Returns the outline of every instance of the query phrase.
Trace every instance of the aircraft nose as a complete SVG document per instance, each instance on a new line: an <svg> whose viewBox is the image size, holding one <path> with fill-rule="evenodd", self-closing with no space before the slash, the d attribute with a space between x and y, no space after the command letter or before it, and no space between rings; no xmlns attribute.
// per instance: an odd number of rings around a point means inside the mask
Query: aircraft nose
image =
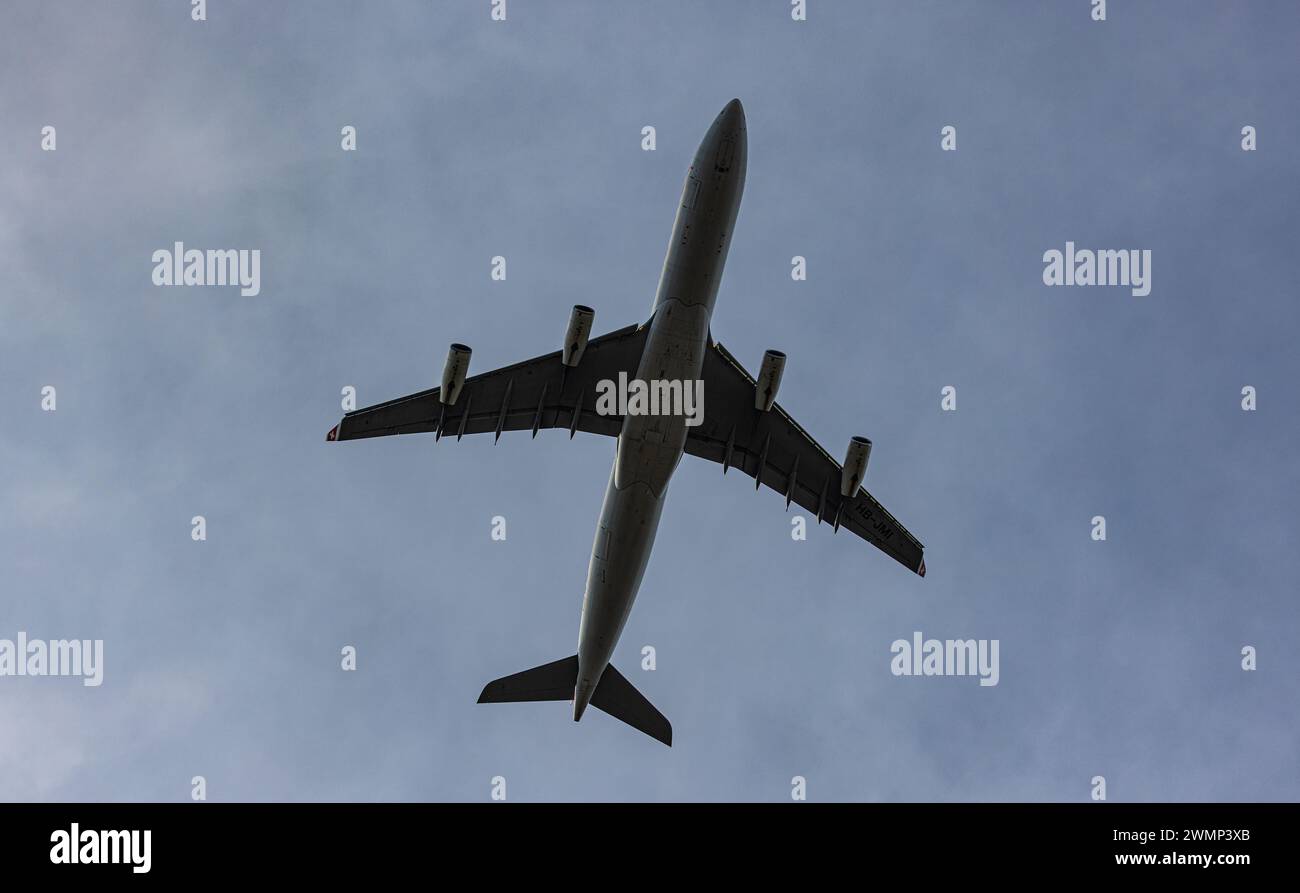
<svg viewBox="0 0 1300 893"><path fill-rule="evenodd" d="M743 106L739 98L733 98L724 108L719 116L724 132L729 132L746 129L746 120Z"/></svg>

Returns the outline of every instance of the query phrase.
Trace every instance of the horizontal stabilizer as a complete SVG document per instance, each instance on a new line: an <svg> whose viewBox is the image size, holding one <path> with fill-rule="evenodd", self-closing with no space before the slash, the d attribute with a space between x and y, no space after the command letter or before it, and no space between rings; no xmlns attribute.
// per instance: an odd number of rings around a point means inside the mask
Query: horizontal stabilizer
<svg viewBox="0 0 1300 893"><path fill-rule="evenodd" d="M575 655L501 678L487 684L478 698L479 703L526 702L535 701L566 701L574 698L579 666L578 657ZM671 747L672 731L669 721L611 665L607 665L589 702L602 711Z"/></svg>
<svg viewBox="0 0 1300 893"><path fill-rule="evenodd" d="M486 684L477 703L525 702L532 701L565 701L573 699L578 670L578 656L569 657L501 678Z"/></svg>
<svg viewBox="0 0 1300 893"><path fill-rule="evenodd" d="M627 680L610 663L606 668L591 699L593 706L669 746L672 742L672 728L668 720Z"/></svg>

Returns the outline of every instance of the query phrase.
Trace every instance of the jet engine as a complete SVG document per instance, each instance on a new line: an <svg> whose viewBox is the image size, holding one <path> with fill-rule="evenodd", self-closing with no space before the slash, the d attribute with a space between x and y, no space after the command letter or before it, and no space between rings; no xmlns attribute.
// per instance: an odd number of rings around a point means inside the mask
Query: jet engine
<svg viewBox="0 0 1300 893"><path fill-rule="evenodd" d="M859 436L853 436L850 441L842 468L841 495L852 498L856 495L864 477L872 446L872 442L867 438Z"/></svg>
<svg viewBox="0 0 1300 893"><path fill-rule="evenodd" d="M570 316L563 343L562 362L565 367L576 367L579 363L584 352L592 327L594 319L594 309L583 305L574 305Z"/></svg>
<svg viewBox="0 0 1300 893"><path fill-rule="evenodd" d="M786 361L786 356L783 352L776 350L767 350L764 355L761 367L756 381L755 396L755 408L765 412L770 410L775 401Z"/></svg>
<svg viewBox="0 0 1300 893"><path fill-rule="evenodd" d="M472 351L470 347L454 342L450 347L444 368L439 396L440 402L445 405L454 405L461 392L469 365Z"/></svg>

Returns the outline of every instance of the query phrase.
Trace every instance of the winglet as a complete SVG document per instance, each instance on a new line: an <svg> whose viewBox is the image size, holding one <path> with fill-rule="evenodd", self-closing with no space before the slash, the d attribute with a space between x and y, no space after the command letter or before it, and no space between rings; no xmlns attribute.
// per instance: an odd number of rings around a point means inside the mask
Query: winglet
<svg viewBox="0 0 1300 893"><path fill-rule="evenodd" d="M924 578L926 575L926 566L924 558L922 558L916 572L920 577Z"/></svg>
<svg viewBox="0 0 1300 893"><path fill-rule="evenodd" d="M326 439L327 442L333 442L337 440L340 425L336 424L327 434Z"/></svg>

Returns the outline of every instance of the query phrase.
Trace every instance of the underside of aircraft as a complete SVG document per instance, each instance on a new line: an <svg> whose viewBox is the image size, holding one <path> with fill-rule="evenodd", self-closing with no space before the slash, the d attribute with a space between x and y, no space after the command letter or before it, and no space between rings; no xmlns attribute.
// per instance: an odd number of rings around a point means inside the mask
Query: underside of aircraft
<svg viewBox="0 0 1300 893"><path fill-rule="evenodd" d="M922 577L926 571L922 545L861 485L872 448L867 437L852 437L843 462L838 464L775 400L787 360L781 351L767 350L756 379L713 337L709 325L743 190L747 161L747 126L740 100L731 100L712 123L688 172L652 312L648 320L589 340L595 311L580 304L573 308L560 350L467 378L471 349L461 343L450 346L440 386L348 413L326 436L330 442L424 432L438 439L491 433L496 441L505 432L558 429L616 438L616 456L594 540L580 626L578 654L489 682L479 702L572 700L576 722L589 703L664 743L672 744L671 724L609 662L627 619L649 559L670 477L684 453L714 462L725 472L733 468L783 496L838 531L845 527ZM631 381L660 392L700 393L702 404L692 418L675 406L633 411L633 401L607 401L612 383Z"/></svg>

